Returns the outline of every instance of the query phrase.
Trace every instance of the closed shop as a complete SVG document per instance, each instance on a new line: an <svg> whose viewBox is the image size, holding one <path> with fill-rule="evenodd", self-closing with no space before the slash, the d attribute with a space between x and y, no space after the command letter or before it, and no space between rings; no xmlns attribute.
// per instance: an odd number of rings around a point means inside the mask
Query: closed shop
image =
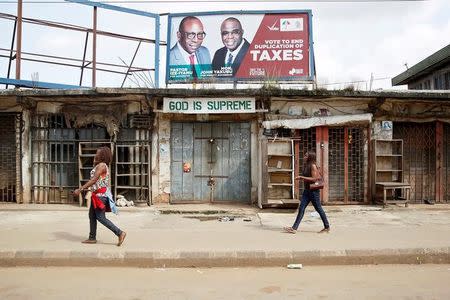
<svg viewBox="0 0 450 300"><path fill-rule="evenodd" d="M201 123L203 122L189 123L173 122L171 126L171 202L241 202L248 203L250 199L250 190L251 186L250 175L250 123L245 122L241 123L221 122Z"/></svg>

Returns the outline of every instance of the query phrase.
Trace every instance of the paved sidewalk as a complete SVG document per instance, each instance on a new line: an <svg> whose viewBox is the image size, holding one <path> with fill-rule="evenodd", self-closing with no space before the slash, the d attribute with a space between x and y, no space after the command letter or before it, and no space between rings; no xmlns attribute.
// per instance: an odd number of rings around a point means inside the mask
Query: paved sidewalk
<svg viewBox="0 0 450 300"><path fill-rule="evenodd" d="M217 205L157 205L150 207L123 208L118 216L108 214L109 218L128 234L122 247L116 247L117 238L102 225L98 225L98 244L90 245L79 243L88 236L89 223L87 208L65 205L23 205L1 204L0 209L0 266L32 265L37 266L61 265L68 266L128 266L151 267L268 266L282 266L292 262L307 265L402 263L450 263L450 205L411 205L407 208L391 206L385 209L375 206L325 206L332 230L329 234L316 234L323 226L312 207L308 208L298 234L282 233L282 226L291 225L295 217L295 210L259 209L247 206ZM233 221L218 221L223 217L234 217Z"/></svg>

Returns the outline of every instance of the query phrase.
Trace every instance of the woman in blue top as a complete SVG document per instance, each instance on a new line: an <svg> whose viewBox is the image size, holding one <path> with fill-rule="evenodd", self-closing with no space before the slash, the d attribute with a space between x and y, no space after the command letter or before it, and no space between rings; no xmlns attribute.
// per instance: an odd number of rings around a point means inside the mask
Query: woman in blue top
<svg viewBox="0 0 450 300"><path fill-rule="evenodd" d="M310 189L310 185L320 179L320 174L316 162L316 155L313 151L308 151L304 156L304 163L302 169L302 175L295 177L296 180L300 179L304 181L304 189L300 203L300 205L297 216L292 227L285 227L284 230L290 233L296 233L304 214L306 207L311 201L315 209L319 214L325 227L318 233L329 232L330 230L330 226L325 213L321 205L320 196L320 190L317 189L315 190Z"/></svg>

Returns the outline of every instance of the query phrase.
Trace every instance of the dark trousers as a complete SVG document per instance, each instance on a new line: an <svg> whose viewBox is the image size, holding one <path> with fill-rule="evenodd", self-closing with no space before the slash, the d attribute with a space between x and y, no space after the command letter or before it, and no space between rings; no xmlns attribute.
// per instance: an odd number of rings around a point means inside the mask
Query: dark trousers
<svg viewBox="0 0 450 300"><path fill-rule="evenodd" d="M106 218L105 211L106 210L98 209L94 209L93 205L91 204L89 211L90 228L89 239L96 239L97 224L97 220L102 224L109 229L117 236L119 236L122 232L118 227L113 224L110 220ZM108 200L108 199L104 197L100 197L101 200L106 204Z"/></svg>
<svg viewBox="0 0 450 300"><path fill-rule="evenodd" d="M293 229L297 230L304 215L305 210L309 203L311 202L313 205L315 209L319 214L321 218L325 228L329 228L330 226L325 213L322 207L320 200L320 191L318 190L304 190L302 196L298 213L294 223L292 227Z"/></svg>

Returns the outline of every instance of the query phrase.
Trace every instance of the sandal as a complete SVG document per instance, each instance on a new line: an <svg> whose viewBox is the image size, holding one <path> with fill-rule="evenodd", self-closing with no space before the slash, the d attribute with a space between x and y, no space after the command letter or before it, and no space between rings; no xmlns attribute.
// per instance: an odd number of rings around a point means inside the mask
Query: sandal
<svg viewBox="0 0 450 300"><path fill-rule="evenodd" d="M296 230L291 227L284 227L284 230L285 232L295 234L296 232Z"/></svg>
<svg viewBox="0 0 450 300"><path fill-rule="evenodd" d="M93 244L97 243L97 240L95 239L87 239L83 241L80 243L89 244Z"/></svg>
<svg viewBox="0 0 450 300"><path fill-rule="evenodd" d="M326 227L328 228L324 228L320 231L317 233L329 233L330 231L330 227Z"/></svg>

